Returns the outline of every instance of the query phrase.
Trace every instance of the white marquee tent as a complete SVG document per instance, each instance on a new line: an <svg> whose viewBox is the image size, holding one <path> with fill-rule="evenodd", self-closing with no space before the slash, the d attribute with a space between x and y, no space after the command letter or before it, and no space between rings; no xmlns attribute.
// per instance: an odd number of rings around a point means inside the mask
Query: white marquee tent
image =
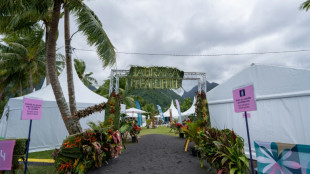
<svg viewBox="0 0 310 174"><path fill-rule="evenodd" d="M179 114L177 109L175 107L173 103L173 99L171 102L171 104L169 108L166 112L163 113L164 117L170 117L170 108L172 112L172 118L179 118Z"/></svg>
<svg viewBox="0 0 310 174"><path fill-rule="evenodd" d="M180 114L183 116L189 116L193 114L195 114L195 107L196 101L196 97L194 97L193 103L191 107L187 110L184 112Z"/></svg>
<svg viewBox="0 0 310 174"><path fill-rule="evenodd" d="M306 69L301 69L261 65L253 65L238 73L222 84L210 91L207 95L211 118L211 123L212 127L216 127L222 129L227 128L232 129L238 134L244 138L246 155L249 156L245 120L242 116L242 113L235 113L232 98L232 89L249 84L253 84L256 98L257 111L248 112L252 115L248 120L251 139L252 153L255 157L254 141L279 142L297 144L310 144L310 115L310 70Z"/></svg>
<svg viewBox="0 0 310 174"><path fill-rule="evenodd" d="M11 98L5 107L0 123L0 137L9 138L28 138L29 120L21 120L21 116L23 104L23 97L43 99L42 120L34 120L32 124L31 140L30 145L30 151L39 151L53 149L59 147L68 134L56 103L53 91L50 84L41 89L25 96L21 97ZM107 101L107 99L91 91L81 82L76 73L73 67L73 74L77 111L87 107ZM80 120L81 125L83 129L89 128L87 124L90 121L104 121L104 111L99 113L95 113L87 117ZM59 79L63 92L68 104L68 91L67 84L66 69L60 74Z"/></svg>

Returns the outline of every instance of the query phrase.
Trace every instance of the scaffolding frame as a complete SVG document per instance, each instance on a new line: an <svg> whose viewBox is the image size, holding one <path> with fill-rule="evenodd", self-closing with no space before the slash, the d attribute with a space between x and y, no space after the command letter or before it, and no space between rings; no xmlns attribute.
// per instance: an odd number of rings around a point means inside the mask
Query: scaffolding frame
<svg viewBox="0 0 310 174"><path fill-rule="evenodd" d="M110 80L109 95L114 91L115 91L117 95L119 92L119 80L120 78L124 78L129 74L129 70L124 70L112 69L111 72L110 76ZM197 80L198 84L198 92L201 93L201 91L207 92L206 75L206 73L200 72L184 72L184 76L182 80ZM115 86L114 83L114 77L115 79Z"/></svg>

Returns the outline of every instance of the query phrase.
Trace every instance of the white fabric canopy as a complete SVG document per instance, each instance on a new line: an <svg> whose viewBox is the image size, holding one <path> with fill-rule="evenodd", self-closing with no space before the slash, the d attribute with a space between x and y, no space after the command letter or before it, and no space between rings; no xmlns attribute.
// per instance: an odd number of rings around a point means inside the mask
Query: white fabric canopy
<svg viewBox="0 0 310 174"><path fill-rule="evenodd" d="M131 109L126 109L126 113L147 113L145 111L135 108L129 108Z"/></svg>
<svg viewBox="0 0 310 174"><path fill-rule="evenodd" d="M207 95L211 118L211 123L212 127L216 127L222 129L226 128L233 129L236 133L244 138L246 155L249 156L248 144L245 121L241 113L235 113L233 104L232 91L234 88L249 84L253 84L256 98L257 111L250 111L251 116L248 120L252 148L252 155L255 157L254 141L281 142L295 144L310 144L310 115L310 70L306 69L300 69L274 66L258 65L253 65L238 73L223 83L212 90Z"/></svg>
<svg viewBox="0 0 310 174"><path fill-rule="evenodd" d="M21 120L21 116L23 104L23 97L38 98L43 100L42 113L42 120L34 120L32 124L31 140L30 145L30 151L39 151L59 148L63 140L68 136L68 132L61 117L54 95L54 94L50 84L41 89L25 96L21 97L11 98L5 107L0 123L0 136L6 138L28 138L29 120ZM79 79L74 68L73 69L73 75L75 91L75 95L77 110L83 109L87 107L107 101L107 99L89 90ZM104 111L100 113L95 113L87 117L80 120L81 125L83 129L89 128L87 124L90 121L96 122L99 121L104 121ZM59 79L64 96L68 104L68 92L66 70L65 68L64 71L60 74Z"/></svg>
<svg viewBox="0 0 310 174"><path fill-rule="evenodd" d="M195 114L195 110L196 98L194 97L193 103L191 107L186 111L180 114L183 116L188 116L194 114Z"/></svg>
<svg viewBox="0 0 310 174"><path fill-rule="evenodd" d="M164 117L170 117L170 108L172 112L172 118L179 118L179 114L177 109L175 107L173 103L173 99L171 102L171 104L169 108L166 112L163 113Z"/></svg>

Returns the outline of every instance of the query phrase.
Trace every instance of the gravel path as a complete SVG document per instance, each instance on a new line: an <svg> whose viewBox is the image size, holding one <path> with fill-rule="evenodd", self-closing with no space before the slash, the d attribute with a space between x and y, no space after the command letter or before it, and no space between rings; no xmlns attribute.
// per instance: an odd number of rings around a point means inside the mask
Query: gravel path
<svg viewBox="0 0 310 174"><path fill-rule="evenodd" d="M139 138L139 143L128 144L126 150L117 158L109 161L109 165L88 172L88 174L145 174L143 173L152 174L177 174L181 173L198 174L204 174L212 172L208 172L208 165L204 164L204 168L200 168L200 163L197 157L192 156L190 151L184 153L184 144L185 140L177 137L162 135L153 134L149 135L145 135Z"/></svg>

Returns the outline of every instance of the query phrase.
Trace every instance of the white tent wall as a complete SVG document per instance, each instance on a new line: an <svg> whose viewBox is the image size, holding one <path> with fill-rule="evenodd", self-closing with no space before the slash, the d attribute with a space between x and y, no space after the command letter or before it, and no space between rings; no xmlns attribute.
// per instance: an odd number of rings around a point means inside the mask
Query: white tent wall
<svg viewBox="0 0 310 174"><path fill-rule="evenodd" d="M252 150L252 155L255 157L254 141L281 142L295 144L310 144L310 135L306 133L310 131L310 126L306 126L310 123L310 109L309 105L310 101L310 70L289 68L273 66L259 65L254 65L242 71L214 89L207 94L211 118L211 125L220 129L228 128L233 129L236 133L244 138L246 155L249 157L245 120L242 116L243 113L235 113L232 98L232 90L237 87L247 84L253 84L255 92L256 98L257 111L248 112L252 117L248 119Z"/></svg>
<svg viewBox="0 0 310 174"><path fill-rule="evenodd" d="M34 120L32 126L30 149L31 152L53 149L59 147L64 139L68 136L68 132L65 126L59 111L51 85L49 85L41 89L25 96L24 97L35 98L39 98L43 100L42 112L42 116L41 120ZM29 121L25 120L21 120L21 116L23 104L23 96L9 99L4 112L0 121L0 136L6 138L28 138ZM73 75L76 97L76 102L77 110L79 110L107 101L107 99L97 94L90 90L80 81L74 68L73 69ZM81 125L84 130L90 127L86 124L91 121L95 122L100 121L104 121L104 111L98 112L80 120ZM66 73L66 68L60 75L59 80L66 100L68 103L68 91Z"/></svg>

